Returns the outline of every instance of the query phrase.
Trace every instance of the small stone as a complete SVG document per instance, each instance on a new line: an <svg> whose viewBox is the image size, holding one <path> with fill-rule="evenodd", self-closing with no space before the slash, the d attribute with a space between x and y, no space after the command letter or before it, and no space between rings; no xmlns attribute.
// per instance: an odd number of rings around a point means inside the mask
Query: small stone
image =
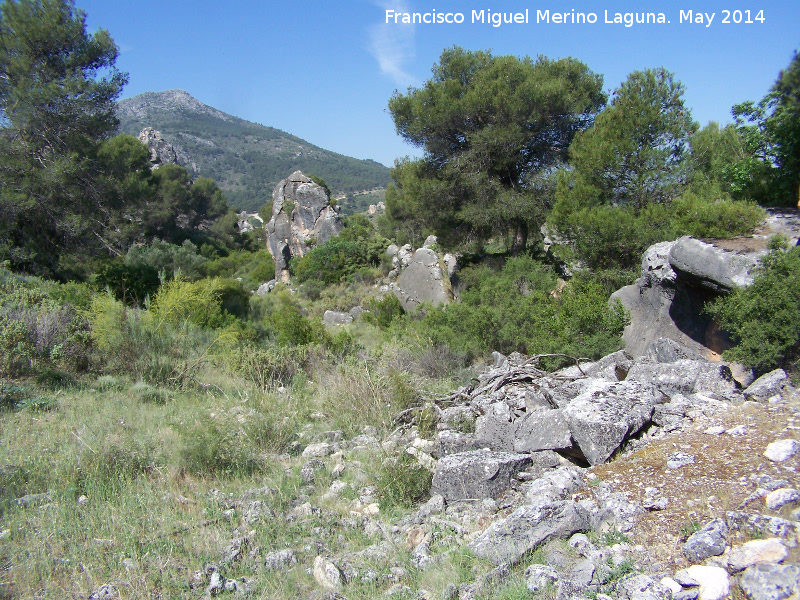
<svg viewBox="0 0 800 600"><path fill-rule="evenodd" d="M729 530L725 521L721 519L714 519L699 531L691 535L683 546L683 553L690 562L696 563L713 556L720 556L724 551Z"/></svg>
<svg viewBox="0 0 800 600"><path fill-rule="evenodd" d="M739 425L739 426L729 429L725 432L729 435L737 436L744 435L745 435L747 431L745 426L743 425Z"/></svg>
<svg viewBox="0 0 800 600"><path fill-rule="evenodd" d="M132 559L128 558L124 558L122 562L123 566L125 567L127 571L132 571L138 569L138 565L136 561Z"/></svg>
<svg viewBox="0 0 800 600"><path fill-rule="evenodd" d="M416 527L408 530L406 534L406 544L407 548L411 549L415 548L424 541L426 535L424 529Z"/></svg>
<svg viewBox="0 0 800 600"><path fill-rule="evenodd" d="M669 577L665 577L660 580L661 585L662 585L671 591L673 595L681 592L684 588L678 582L673 579Z"/></svg>
<svg viewBox="0 0 800 600"><path fill-rule="evenodd" d="M85 495L80 495L77 500L77 504L81 506L85 506L88 505L89 500L87 496Z"/></svg>
<svg viewBox="0 0 800 600"><path fill-rule="evenodd" d="M694 464L695 460L695 457L686 453L680 452L676 452L669 457L666 465L668 469L676 469L690 464Z"/></svg>
<svg viewBox="0 0 800 600"><path fill-rule="evenodd" d="M666 509L670 501L665 497L661 497L659 498L650 500L643 503L644 508L649 511L658 511Z"/></svg>
<svg viewBox="0 0 800 600"><path fill-rule="evenodd" d="M800 501L800 492L793 488L781 488L769 493L765 498L765 503L768 509L773 510L777 510L788 504Z"/></svg>
<svg viewBox="0 0 800 600"><path fill-rule="evenodd" d="M800 452L800 444L797 440L791 439L786 439L773 442L768 445L764 453L765 457L774 462L783 462L796 455L799 450Z"/></svg>
<svg viewBox="0 0 800 600"><path fill-rule="evenodd" d="M727 556L728 569L731 573L735 573L744 570L753 565L763 563L781 563L788 555L788 550L777 537L761 540L754 540L733 548Z"/></svg>
<svg viewBox="0 0 800 600"><path fill-rule="evenodd" d="M218 571L214 571L211 575L209 581L209 585L207 589L207 593L211 596L215 596L220 594L224 589L225 580L222 576Z"/></svg>
<svg viewBox="0 0 800 600"><path fill-rule="evenodd" d="M730 582L728 574L723 568L698 565L694 565L688 568L687 572L690 577L698 582L699 586L699 600L721 600L727 596L730 592Z"/></svg>
<svg viewBox="0 0 800 600"><path fill-rule="evenodd" d="M11 535L11 531L10 529L7 529L0 531L0 540L5 540L10 539Z"/></svg>
<svg viewBox="0 0 800 600"><path fill-rule="evenodd" d="M338 567L330 561L318 555L315 559L313 567L313 576L319 585L327 589L335 590L340 588L344 581L344 576Z"/></svg>
<svg viewBox="0 0 800 600"><path fill-rule="evenodd" d="M303 450L302 455L305 458L320 458L328 456L334 452L334 445L326 442L322 442L320 443L310 444Z"/></svg>
<svg viewBox="0 0 800 600"><path fill-rule="evenodd" d="M559 576L555 569L547 565L535 564L528 567L525 572L526 581L526 585L529 591L536 592L548 586L555 584L558 580Z"/></svg>
<svg viewBox="0 0 800 600"><path fill-rule="evenodd" d="M297 557L294 551L290 549L286 549L280 551L272 552L266 555L264 565L268 571L282 571L287 570L298 562Z"/></svg>
<svg viewBox="0 0 800 600"><path fill-rule="evenodd" d="M88 600L115 600L119 598L119 594L117 590L112 586L108 584L104 584L94 592L88 596Z"/></svg>
<svg viewBox="0 0 800 600"><path fill-rule="evenodd" d="M726 429L722 426L712 426L705 430L704 433L710 435L720 435L724 433L725 433Z"/></svg>
<svg viewBox="0 0 800 600"><path fill-rule="evenodd" d="M697 580L690 576L687 570L681 570L676 573L673 578L677 582L684 587L690 587L699 586L699 582Z"/></svg>

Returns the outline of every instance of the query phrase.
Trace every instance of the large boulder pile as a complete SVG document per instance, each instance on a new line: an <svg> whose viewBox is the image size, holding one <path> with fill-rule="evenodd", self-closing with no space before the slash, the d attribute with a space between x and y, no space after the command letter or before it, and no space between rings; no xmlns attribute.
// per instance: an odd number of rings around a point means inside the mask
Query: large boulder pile
<svg viewBox="0 0 800 600"><path fill-rule="evenodd" d="M267 239L267 246L276 263L276 280L288 282L289 276L289 263L292 258L305 256L312 244L321 245L341 232L343 225L337 211L331 204L328 191L298 170L277 184L273 192L273 207L271 219L266 225Z"/></svg>

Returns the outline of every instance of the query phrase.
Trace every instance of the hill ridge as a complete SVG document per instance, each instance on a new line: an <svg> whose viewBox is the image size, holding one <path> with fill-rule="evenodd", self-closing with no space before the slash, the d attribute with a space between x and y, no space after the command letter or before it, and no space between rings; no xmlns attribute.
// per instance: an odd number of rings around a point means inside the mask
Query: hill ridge
<svg viewBox="0 0 800 600"><path fill-rule="evenodd" d="M276 128L251 122L219 110L198 100L185 90L173 89L160 92L147 92L118 102L120 132L136 136L145 127L152 127L160 131L165 140L174 146L179 162L198 175L214 178L225 192L230 204L242 210L255 210L270 200L273 188L282 179L296 170L322 177L335 192L347 193L383 187L389 182L389 169L376 161L352 158L317 146L303 139Z"/></svg>

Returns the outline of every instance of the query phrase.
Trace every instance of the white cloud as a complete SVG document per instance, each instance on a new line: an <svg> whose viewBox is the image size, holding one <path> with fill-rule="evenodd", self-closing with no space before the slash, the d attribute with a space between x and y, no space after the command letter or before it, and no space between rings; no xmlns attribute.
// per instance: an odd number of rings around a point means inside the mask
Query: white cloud
<svg viewBox="0 0 800 600"><path fill-rule="evenodd" d="M417 80L406 71L406 65L415 55L414 37L415 37L414 25L390 22L388 25L383 18L380 23L373 25L369 28L369 47L370 51L378 63L382 74L392 79L398 87L403 88L417 84ZM374 4L384 10L391 9L397 12L411 12L405 0L374 0ZM381 12L382 18L386 12Z"/></svg>

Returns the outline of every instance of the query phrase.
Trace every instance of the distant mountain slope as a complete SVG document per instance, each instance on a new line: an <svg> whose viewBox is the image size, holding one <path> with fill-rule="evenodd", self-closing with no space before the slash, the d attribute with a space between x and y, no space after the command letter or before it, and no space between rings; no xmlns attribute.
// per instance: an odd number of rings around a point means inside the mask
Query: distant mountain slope
<svg viewBox="0 0 800 600"><path fill-rule="evenodd" d="M118 112L121 132L136 136L147 125L161 131L163 137L175 147L180 162L196 174L213 178L225 192L229 203L242 210L255 210L271 199L272 190L279 181L298 169L307 174L322 177L334 192L350 193L385 186L389 181L389 169L376 161L354 159L317 147L302 139L274 128L253 123L227 114L202 103L183 90L171 90L162 92L149 92L118 102Z"/></svg>

